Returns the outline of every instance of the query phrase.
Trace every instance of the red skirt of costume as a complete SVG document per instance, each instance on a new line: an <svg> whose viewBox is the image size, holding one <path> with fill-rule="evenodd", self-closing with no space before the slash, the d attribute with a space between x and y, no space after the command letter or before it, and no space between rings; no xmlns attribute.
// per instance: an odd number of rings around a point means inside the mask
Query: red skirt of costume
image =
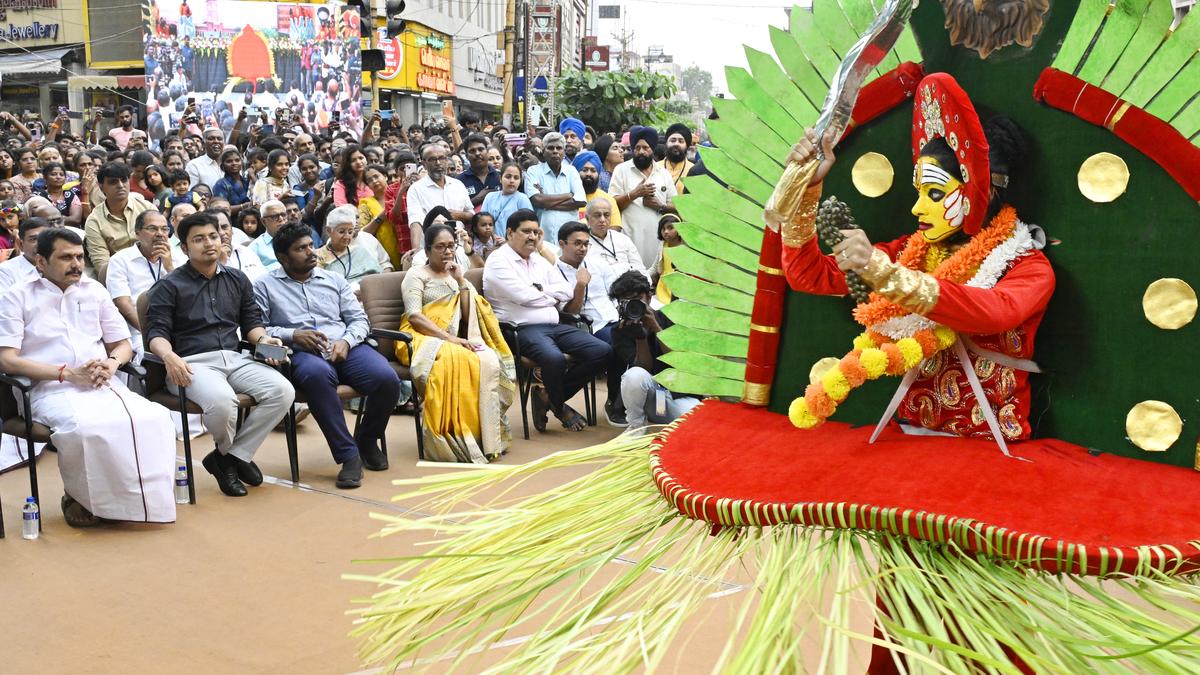
<svg viewBox="0 0 1200 675"><path fill-rule="evenodd" d="M1047 258L1039 251L1032 251L1014 260L993 288L976 288L939 279L940 292L935 308L924 316L969 338L979 348L1017 359L1033 359L1036 333L1055 286L1054 272ZM945 350L920 364L918 376L897 410L899 419L930 430L948 432L959 436L992 437L959 359L953 349ZM1030 392L1027 372L1007 367L972 352L973 367L996 414L1002 432L1008 440L1026 439L1032 434L1029 422ZM815 239L800 247L783 247L783 269L791 289L818 295L846 295L848 291L844 275L833 257L822 254ZM876 246L894 261L908 240L907 236Z"/></svg>

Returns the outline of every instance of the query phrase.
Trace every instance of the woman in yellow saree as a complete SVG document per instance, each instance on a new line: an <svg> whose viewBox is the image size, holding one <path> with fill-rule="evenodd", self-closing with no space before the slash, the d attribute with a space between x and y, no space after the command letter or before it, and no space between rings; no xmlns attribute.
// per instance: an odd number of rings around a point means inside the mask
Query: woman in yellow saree
<svg viewBox="0 0 1200 675"><path fill-rule="evenodd" d="M498 458L512 442L507 412L515 393L515 365L489 303L464 279L464 269L455 260L456 237L453 229L445 225L434 225L424 234L428 263L407 271L402 287L406 315L399 328L413 335L412 354L404 343L397 343L397 359L410 366L416 387L423 398L423 429L426 458L436 461L484 463Z"/></svg>

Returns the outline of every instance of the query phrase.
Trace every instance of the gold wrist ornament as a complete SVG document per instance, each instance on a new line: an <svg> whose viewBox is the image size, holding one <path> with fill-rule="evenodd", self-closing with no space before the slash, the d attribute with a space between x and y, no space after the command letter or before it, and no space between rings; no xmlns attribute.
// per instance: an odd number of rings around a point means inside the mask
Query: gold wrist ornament
<svg viewBox="0 0 1200 675"><path fill-rule="evenodd" d="M937 303L940 291L938 280L930 274L910 269L899 264L892 262L886 253L878 249L874 249L868 262L858 273L877 293L896 305L916 314L925 315L934 309Z"/></svg>
<svg viewBox="0 0 1200 675"><path fill-rule="evenodd" d="M821 183L806 186L802 194L800 203L793 217L781 225L780 233L783 245L795 248L801 247L814 237L816 232L815 223L820 204L821 190Z"/></svg>

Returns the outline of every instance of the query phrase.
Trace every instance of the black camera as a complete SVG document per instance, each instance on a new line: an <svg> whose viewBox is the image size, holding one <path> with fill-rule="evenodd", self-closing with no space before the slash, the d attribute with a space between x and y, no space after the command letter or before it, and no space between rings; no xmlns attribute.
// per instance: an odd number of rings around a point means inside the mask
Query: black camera
<svg viewBox="0 0 1200 675"><path fill-rule="evenodd" d="M631 298L626 298L618 299L617 303L618 313L622 322L629 324L642 324L647 307L645 302L635 296Z"/></svg>

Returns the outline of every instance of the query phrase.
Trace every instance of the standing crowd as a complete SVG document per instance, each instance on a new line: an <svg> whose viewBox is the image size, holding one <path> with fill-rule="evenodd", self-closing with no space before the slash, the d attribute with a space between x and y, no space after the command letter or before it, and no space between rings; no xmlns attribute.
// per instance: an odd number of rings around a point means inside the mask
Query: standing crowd
<svg viewBox="0 0 1200 675"><path fill-rule="evenodd" d="M674 200L694 166L692 131L680 123L661 133L646 126L603 135L570 117L554 128L517 134L467 113L436 128L393 126L376 112L359 137L333 126L316 136L303 127L238 119L232 129L173 130L154 148L127 105L102 138L93 117L83 138L68 133L64 114L35 141L21 118L0 112L0 249L0 372L32 380L32 418L50 428L66 490L61 505L70 525L85 526L104 520L173 522L176 416L138 394L137 365L161 369L168 391L194 404L216 447L201 462L227 496L243 496L264 480L253 455L299 400L315 419L339 468L336 487L357 488L366 471L389 467L383 441L390 415L406 406L420 412L425 457L439 461L488 462L501 456L512 441L508 418L520 369L533 378L529 404L535 428L544 432L551 415L568 431L581 431L588 421L567 402L597 377L607 378L604 417L615 427L667 423L698 402L655 382L670 295L671 248L682 244ZM361 299L372 276L402 271L400 326L371 326ZM339 384L360 393L361 422L348 428ZM395 353L380 353L373 336L396 339Z"/></svg>

